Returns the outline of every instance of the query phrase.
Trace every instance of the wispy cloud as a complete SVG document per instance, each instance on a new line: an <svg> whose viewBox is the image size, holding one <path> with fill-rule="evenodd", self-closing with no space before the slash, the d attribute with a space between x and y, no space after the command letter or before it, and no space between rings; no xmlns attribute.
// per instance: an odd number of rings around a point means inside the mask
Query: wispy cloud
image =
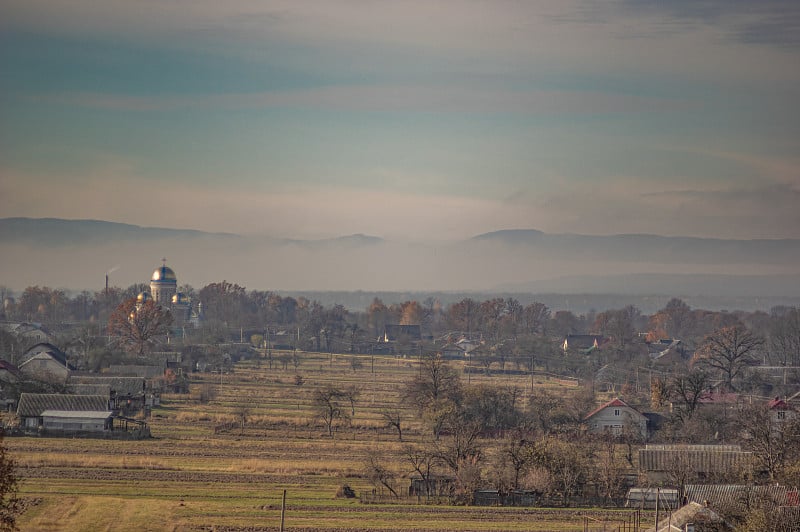
<svg viewBox="0 0 800 532"><path fill-rule="evenodd" d="M524 205L528 206L529 217L544 221L543 225L533 226L551 232L565 232L603 234L626 233L646 233L666 235L735 238L800 238L800 213L796 207L800 202L800 187L780 183L754 184L748 187L734 187L717 184L705 188L691 187L691 180L674 178L672 183L685 183L685 188L664 189L665 183L657 182L649 183L633 177L620 177L595 184L587 183L579 185L569 182L549 192L530 190L518 191L511 205L520 213L525 213Z"/></svg>
<svg viewBox="0 0 800 532"><path fill-rule="evenodd" d="M659 16L682 22L685 27L704 25L718 28L727 39L744 43L769 45L781 48L794 49L800 48L800 6L795 0L766 0L755 2L748 0L672 0L667 2L655 0L623 0L620 5L624 10ZM678 24L673 23L671 27L676 28Z"/></svg>
<svg viewBox="0 0 800 532"><path fill-rule="evenodd" d="M503 89L482 89L462 87L410 86L395 85L391 86L337 86L285 91L207 95L167 96L146 97L99 93L37 94L28 97L39 102L118 111L159 111L192 108L304 108L338 110L435 112L454 113L480 113L593 114L687 110L694 104L684 100L642 97L634 95L571 91L518 91Z"/></svg>

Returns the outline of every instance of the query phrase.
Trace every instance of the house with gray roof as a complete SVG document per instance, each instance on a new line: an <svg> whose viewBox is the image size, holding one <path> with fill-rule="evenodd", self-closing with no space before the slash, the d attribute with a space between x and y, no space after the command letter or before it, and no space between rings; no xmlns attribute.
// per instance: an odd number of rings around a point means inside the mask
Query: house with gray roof
<svg viewBox="0 0 800 532"><path fill-rule="evenodd" d="M378 339L378 341L384 343L397 342L404 338L410 341L420 341L422 338L420 325L385 324L383 333Z"/></svg>
<svg viewBox="0 0 800 532"><path fill-rule="evenodd" d="M65 383L73 368L68 364L66 354L60 349L52 344L45 342L36 344L27 350L20 358L19 369L26 377L44 382L57 383Z"/></svg>
<svg viewBox="0 0 800 532"><path fill-rule="evenodd" d="M561 345L561 347L564 353L571 353L588 354L597 349L601 348L611 340L601 335L585 335L569 334L564 339Z"/></svg>
<svg viewBox="0 0 800 532"><path fill-rule="evenodd" d="M107 374L112 376L135 377L140 377L150 379L163 376L166 368L166 364L160 365L127 365L111 364L108 369Z"/></svg>
<svg viewBox="0 0 800 532"><path fill-rule="evenodd" d="M0 328L15 335L26 344L37 342L49 342L53 341L53 334L40 323L16 322L9 322L0 324Z"/></svg>
<svg viewBox="0 0 800 532"><path fill-rule="evenodd" d="M139 377L95 376L71 376L67 384L69 388L76 394L95 395L103 395L107 397L112 408L122 414L128 416L133 416L144 408L147 389L147 383L146 379Z"/></svg>
<svg viewBox="0 0 800 532"><path fill-rule="evenodd" d="M58 412L61 418L65 417L64 412L77 412L85 414L83 418L97 419L97 412L107 413L109 419L113 413L108 397L101 395L78 395L21 393L17 409L17 415L22 429L27 432L38 431L45 426L44 413L48 412L48 418L59 417L53 413Z"/></svg>

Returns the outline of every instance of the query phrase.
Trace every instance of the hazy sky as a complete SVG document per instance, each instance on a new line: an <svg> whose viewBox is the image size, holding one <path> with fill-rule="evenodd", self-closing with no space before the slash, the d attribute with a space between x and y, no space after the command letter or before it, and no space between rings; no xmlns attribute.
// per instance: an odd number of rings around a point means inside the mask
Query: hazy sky
<svg viewBox="0 0 800 532"><path fill-rule="evenodd" d="M800 237L800 3L795 0L446 1L82 0L0 0L0 216L91 218L145 225L296 237L319 237L360 232L396 239L450 239L509 227L596 234L641 232L722 237Z"/></svg>

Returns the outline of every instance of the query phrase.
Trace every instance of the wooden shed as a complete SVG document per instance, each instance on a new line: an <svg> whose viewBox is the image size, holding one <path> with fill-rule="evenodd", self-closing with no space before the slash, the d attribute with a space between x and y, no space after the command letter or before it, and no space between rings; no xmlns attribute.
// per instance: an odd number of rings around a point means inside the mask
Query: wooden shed
<svg viewBox="0 0 800 532"><path fill-rule="evenodd" d="M50 432L75 433L79 432L83 433L88 432L102 432L112 430L113 426L112 411L74 411L52 410L45 410L42 414L42 424L43 430Z"/></svg>

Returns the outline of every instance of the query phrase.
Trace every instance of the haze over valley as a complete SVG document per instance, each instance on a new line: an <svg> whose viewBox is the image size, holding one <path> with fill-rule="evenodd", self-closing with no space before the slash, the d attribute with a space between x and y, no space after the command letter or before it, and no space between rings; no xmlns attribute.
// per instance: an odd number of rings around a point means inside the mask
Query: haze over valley
<svg viewBox="0 0 800 532"><path fill-rule="evenodd" d="M462 240L437 241L402 241L358 234L326 239L309 240L145 227L101 221L50 219L7 218L0 220L0 245L4 251L0 277L6 286L19 291L31 285L46 285L76 291L101 289L107 271L112 284L123 287L147 281L147 276L162 257L179 272L181 282L198 287L224 279L254 289L290 292L411 292L651 295L717 298L713 306L764 306L746 299L800 297L800 240L791 239L738 240L668 237L653 235L605 235L549 234L533 230L497 231Z"/></svg>

